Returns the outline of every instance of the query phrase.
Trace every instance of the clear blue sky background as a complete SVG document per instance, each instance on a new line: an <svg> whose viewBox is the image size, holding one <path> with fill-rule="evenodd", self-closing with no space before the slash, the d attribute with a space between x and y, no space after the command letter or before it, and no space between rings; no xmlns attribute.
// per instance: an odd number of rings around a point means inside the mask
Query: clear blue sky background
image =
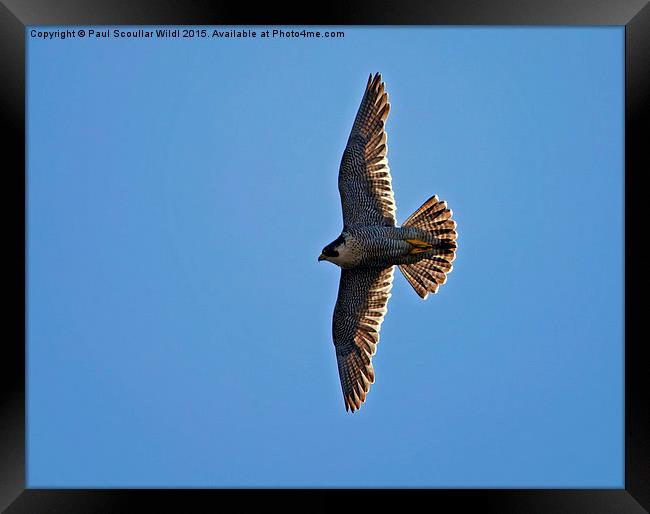
<svg viewBox="0 0 650 514"><path fill-rule="evenodd" d="M28 481L29 487L252 486L599 487L623 487L623 246L624 28L347 28L344 39L297 40L77 39L46 41L28 38ZM459 226L459 249L454 270L440 292L423 303L398 272L374 363L377 379L362 409L353 415L344 410L331 335L331 321L340 270L316 259L322 247L339 235L342 223L337 186L338 164L369 73L382 72L393 107L388 121L389 157L400 223L434 192L449 202Z"/></svg>

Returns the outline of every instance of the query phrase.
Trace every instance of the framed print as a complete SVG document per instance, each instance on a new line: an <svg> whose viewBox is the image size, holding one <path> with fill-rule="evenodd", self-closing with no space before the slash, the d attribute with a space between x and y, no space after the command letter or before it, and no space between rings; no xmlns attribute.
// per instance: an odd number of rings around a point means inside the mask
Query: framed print
<svg viewBox="0 0 650 514"><path fill-rule="evenodd" d="M10 215L9 248L18 248L9 283L19 300L11 302L3 389L2 506L8 512L122 512L158 502L167 508L191 510L193 503L238 494L249 500L278 489L302 497L317 492L338 502L360 490L404 490L450 506L490 512L646 512L650 505L647 360L638 330L641 304L639 177L646 168L650 7L643 0L618 3L448 2L368 9L334 8L314 15L168 2L125 5L108 2L48 4L36 1L2 5L3 91Z"/></svg>

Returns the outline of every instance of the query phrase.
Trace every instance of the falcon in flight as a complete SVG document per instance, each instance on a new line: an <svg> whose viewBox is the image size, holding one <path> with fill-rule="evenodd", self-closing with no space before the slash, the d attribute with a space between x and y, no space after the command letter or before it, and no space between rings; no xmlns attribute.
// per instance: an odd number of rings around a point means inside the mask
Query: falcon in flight
<svg viewBox="0 0 650 514"><path fill-rule="evenodd" d="M421 298L426 299L429 293L435 293L451 271L456 249L456 223L451 219L452 211L436 196L431 197L404 222L401 227L396 227L396 211L387 156L387 137L385 126L390 107L381 74L370 76L341 160L338 182L343 214L343 229L339 237L325 247L318 260L327 260L341 267L340 283L333 318L333 337L346 411L359 409L375 379L371 359L375 352L393 281L394 265L398 267Z"/></svg>

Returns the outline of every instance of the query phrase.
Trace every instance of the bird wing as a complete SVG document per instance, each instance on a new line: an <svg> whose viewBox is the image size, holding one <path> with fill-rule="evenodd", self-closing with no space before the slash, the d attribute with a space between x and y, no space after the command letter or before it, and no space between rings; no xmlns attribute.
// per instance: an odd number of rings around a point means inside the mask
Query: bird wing
<svg viewBox="0 0 650 514"><path fill-rule="evenodd" d="M392 181L387 159L387 135L384 129L390 106L381 76L378 72L374 77L370 76L345 149L341 160L338 183L342 206L344 226L349 227L356 225L373 225L396 226L396 210L392 186Z"/></svg>
<svg viewBox="0 0 650 514"><path fill-rule="evenodd" d="M346 411L351 408L353 412L363 403L370 386L374 381L374 371L370 358L375 354L382 322L387 311L387 304L392 286L394 266L384 268L360 268L342 269L338 295L333 318L333 336L340 378Z"/></svg>

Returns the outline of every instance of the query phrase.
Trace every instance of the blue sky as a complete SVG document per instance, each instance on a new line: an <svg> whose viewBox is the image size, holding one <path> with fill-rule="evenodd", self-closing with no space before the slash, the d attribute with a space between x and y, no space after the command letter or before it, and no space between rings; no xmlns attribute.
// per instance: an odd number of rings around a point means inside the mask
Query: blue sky
<svg viewBox="0 0 650 514"><path fill-rule="evenodd" d="M400 487L623 487L623 137L623 27L579 28L346 28L342 40L184 39L28 40L28 121L27 219L28 283L28 487ZM389 153L399 223L433 193L448 201L458 225L459 248L454 270L439 293L422 302L398 272L374 363L377 380L361 410L353 415L344 410L331 335L331 320L339 279L338 268L316 260L323 246L338 236L342 226L337 184L338 164L369 73L377 71L384 76L392 107L387 125Z"/></svg>

